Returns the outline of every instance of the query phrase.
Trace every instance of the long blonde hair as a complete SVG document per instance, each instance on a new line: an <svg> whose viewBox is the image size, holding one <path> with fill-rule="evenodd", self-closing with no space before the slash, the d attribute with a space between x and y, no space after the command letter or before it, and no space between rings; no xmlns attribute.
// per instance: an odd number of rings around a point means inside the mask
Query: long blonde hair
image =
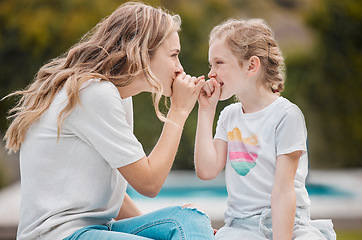
<svg viewBox="0 0 362 240"><path fill-rule="evenodd" d="M162 86L160 82L150 71L150 60L156 50L170 33L180 30L181 21L179 15L172 15L160 8L156 8L137 2L129 2L122 5L109 16L99 23L65 54L52 60L47 64L40 68L33 83L24 90L15 92L6 96L20 95L21 97L17 105L11 109L9 118L14 118L5 135L6 148L14 152L18 151L31 124L41 117L51 104L56 94L62 87L66 88L68 95L68 103L59 114L57 122L58 132L58 139L61 129L62 123L80 101L79 90L82 84L90 79L96 78L111 82L118 87L126 86L139 76L144 76L153 88L153 103L157 115L161 120L165 119L159 109L159 103L162 96Z"/></svg>
<svg viewBox="0 0 362 240"><path fill-rule="evenodd" d="M209 43L210 43L216 38L224 38L226 44L239 60L241 65L241 60L247 60L254 56L260 57L259 58L264 71L264 84L274 92L280 93L284 90L285 72L285 65L283 56L274 38L272 31L262 19L230 19L213 28L210 34Z"/></svg>

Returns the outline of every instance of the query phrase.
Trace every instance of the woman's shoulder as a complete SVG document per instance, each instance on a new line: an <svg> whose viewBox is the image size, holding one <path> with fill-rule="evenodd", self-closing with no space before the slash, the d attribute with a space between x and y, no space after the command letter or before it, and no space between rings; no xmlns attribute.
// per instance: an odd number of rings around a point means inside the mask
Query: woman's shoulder
<svg viewBox="0 0 362 240"><path fill-rule="evenodd" d="M112 82L95 79L91 79L81 85L79 92L79 108L85 110L92 112L113 112L119 110L125 111L126 107L125 105L129 105L121 97L118 90Z"/></svg>
<svg viewBox="0 0 362 240"><path fill-rule="evenodd" d="M93 96L106 95L110 94L113 95L115 94L119 96L119 93L117 89L114 84L109 81L102 80L98 79L90 79L81 85L80 90L79 90L81 94L92 94Z"/></svg>
<svg viewBox="0 0 362 240"><path fill-rule="evenodd" d="M79 95L80 93L80 100L81 104L86 103L90 104L103 105L112 103L117 102L122 102L122 99L120 95L118 90L114 84L108 81L101 80L97 79L91 79L84 83L80 88Z"/></svg>

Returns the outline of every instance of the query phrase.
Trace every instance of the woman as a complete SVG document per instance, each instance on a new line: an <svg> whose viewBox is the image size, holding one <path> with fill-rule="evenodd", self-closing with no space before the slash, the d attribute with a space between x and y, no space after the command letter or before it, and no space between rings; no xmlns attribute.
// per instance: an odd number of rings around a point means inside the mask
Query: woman
<svg viewBox="0 0 362 240"><path fill-rule="evenodd" d="M5 135L6 147L11 151L20 150L20 158L22 185L22 199L20 220L17 239L180 239L209 239L214 237L208 217L194 209L183 207L171 207L143 216L126 193L127 182L144 196L155 197L160 190L172 166L182 132L182 128L197 99L200 90L204 83L203 77L197 78L185 74L178 58L180 47L178 32L180 28L180 20L177 15L172 16L164 11L139 3L126 3L101 22L78 43L63 56L53 60L40 69L35 80L26 90L13 93L21 96L18 105L11 110L14 119ZM166 122L158 142L147 157L132 130L132 105L130 97L144 91L153 93L155 110L160 119ZM167 116L163 116L157 108L162 95L171 97L171 105Z"/></svg>

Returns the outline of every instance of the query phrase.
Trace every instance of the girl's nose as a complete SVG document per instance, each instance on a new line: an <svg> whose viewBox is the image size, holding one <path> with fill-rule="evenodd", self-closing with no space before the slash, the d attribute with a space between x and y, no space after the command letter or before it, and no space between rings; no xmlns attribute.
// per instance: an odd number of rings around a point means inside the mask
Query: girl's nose
<svg viewBox="0 0 362 240"><path fill-rule="evenodd" d="M211 71L213 70L211 68L208 74L208 77L211 78L215 78L216 76L215 72Z"/></svg>

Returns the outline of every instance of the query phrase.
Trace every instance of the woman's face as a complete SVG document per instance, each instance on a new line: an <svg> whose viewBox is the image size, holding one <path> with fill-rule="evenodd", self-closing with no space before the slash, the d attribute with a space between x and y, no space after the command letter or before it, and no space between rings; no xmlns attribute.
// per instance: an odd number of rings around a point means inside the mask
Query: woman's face
<svg viewBox="0 0 362 240"><path fill-rule="evenodd" d="M180 44L179 36L176 31L168 36L160 46L155 52L151 59L150 63L150 67L151 71L155 76L161 83L163 87L163 92L161 93L165 96L171 96L172 92L172 84L177 75L183 72L183 68L179 60Z"/></svg>

